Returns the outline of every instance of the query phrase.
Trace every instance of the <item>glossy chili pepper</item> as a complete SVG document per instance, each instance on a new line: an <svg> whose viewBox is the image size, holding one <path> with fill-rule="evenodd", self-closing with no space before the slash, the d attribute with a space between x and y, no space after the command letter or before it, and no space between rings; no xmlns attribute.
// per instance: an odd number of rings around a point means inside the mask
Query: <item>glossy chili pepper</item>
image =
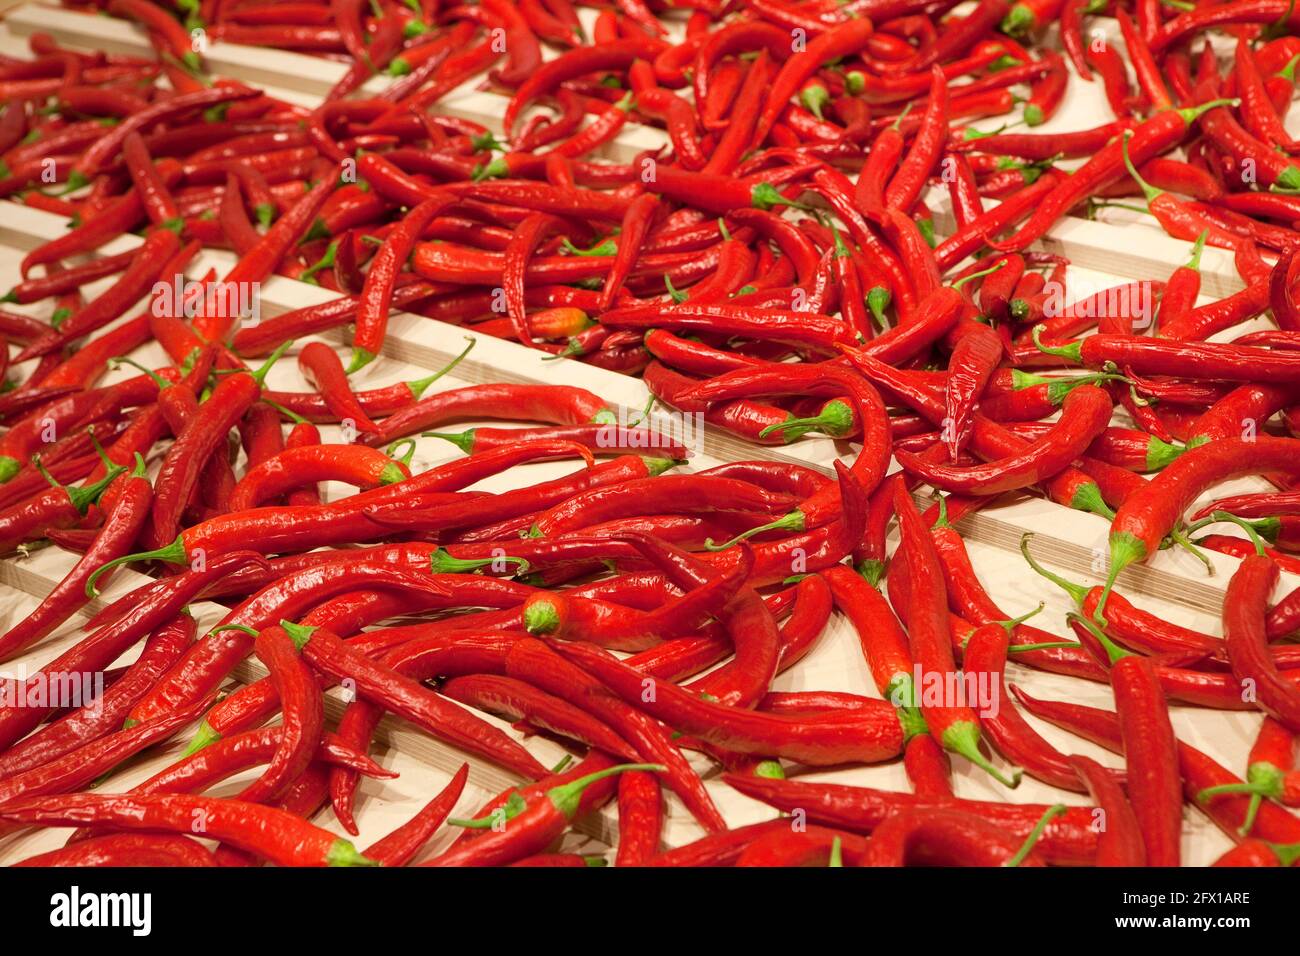
<svg viewBox="0 0 1300 956"><path fill-rule="evenodd" d="M1113 773L1090 758L1079 755L1068 757L1070 764L1086 786L1089 794L1105 817L1106 823L1099 836L1095 865L1107 867L1126 866L1146 866L1147 855L1141 825L1128 798Z"/></svg>
<svg viewBox="0 0 1300 956"><path fill-rule="evenodd" d="M412 818L366 849L363 855L383 866L402 866L409 862L429 840L449 815L463 791L468 776L469 764L462 764L447 786L441 791Z"/></svg>
<svg viewBox="0 0 1300 956"><path fill-rule="evenodd" d="M0 658L8 658L47 634L74 614L84 600L86 585L92 572L107 561L120 556L131 547L149 514L153 496L152 487L144 475L143 459L137 457L137 464L125 487L117 493L115 502L91 546L74 567L46 597L36 609L21 620L0 639ZM113 477L105 476L111 483L118 472L113 472Z"/></svg>
<svg viewBox="0 0 1300 956"><path fill-rule="evenodd" d="M910 575L914 578L907 620L912 651L922 680L933 681L936 675L950 674L955 671L946 608L943 601L943 577L931 537L924 527L909 494L899 487L895 492L895 512L899 518ZM922 686L918 689L921 710L931 731L946 749L961 754L1008 787L1015 787L1019 780L1019 773L1010 779L1003 776L979 750L979 725L974 712L965 701L946 700L944 693L927 697Z"/></svg>
<svg viewBox="0 0 1300 956"><path fill-rule="evenodd" d="M178 615L172 622L160 628L148 638L139 658L101 695L79 708L50 721L46 726L8 749L0 761L0 768L6 777L43 765L122 726L132 706L171 664L175 662L194 638L195 622L187 615Z"/></svg>
<svg viewBox="0 0 1300 956"><path fill-rule="evenodd" d="M1177 752L1184 797L1202 810L1231 838L1237 839L1239 828L1248 811L1250 800L1245 795L1229 796L1198 803L1197 796L1208 787L1242 782L1210 757L1188 744L1178 741ZM1084 737L1116 753L1123 752L1124 744L1119 717L1111 712L1081 705L1035 699L1014 685L1012 690L1018 700L1031 714ZM1279 843L1300 842L1300 820L1280 807L1266 803L1260 807L1254 833L1257 838Z"/></svg>
<svg viewBox="0 0 1300 956"><path fill-rule="evenodd" d="M947 134L948 114L948 81L938 66L931 68L931 84L925 112L911 146L884 192L885 207L907 212L913 206L921 189L938 159Z"/></svg>
<svg viewBox="0 0 1300 956"><path fill-rule="evenodd" d="M368 865L372 862L361 856L349 842L281 810L232 800L177 794L150 796L71 794L18 800L7 804L0 816L6 822L55 826L92 824L130 830L140 829L190 833L196 814L205 819L205 834L266 857L281 866Z"/></svg>
<svg viewBox="0 0 1300 956"><path fill-rule="evenodd" d="M1112 140L1093 155L1091 159L1048 193L1025 225L1007 240L993 243L999 251L1010 252L1022 250L1035 239L1042 236L1058 219L1072 208L1115 181L1123 174L1122 143ZM1219 101L1211 101L1192 108L1171 110L1158 114L1137 127L1127 145L1132 161L1139 164L1164 152L1183 138L1191 124L1215 111L1226 112Z"/></svg>
<svg viewBox="0 0 1300 956"><path fill-rule="evenodd" d="M1026 839L1050 807L1040 804L1012 804L951 798L925 799L910 794L834 784L771 779L727 774L723 779L736 790L783 810L803 809L811 821L860 833L870 833L890 816L906 810L950 810L971 814L983 820L994 823L1019 840ZM1036 847L1046 863L1091 865L1097 852L1097 834L1092 824L1092 811L1087 808L1071 808L1063 814L1054 815L1043 830Z"/></svg>
<svg viewBox="0 0 1300 956"><path fill-rule="evenodd" d="M1120 571L1134 562L1145 560L1158 549L1161 541L1174 527L1189 504L1208 486L1244 474L1287 468L1287 459L1293 452L1292 440L1261 437L1252 441L1228 437L1189 449L1122 504L1112 522L1110 537L1111 558L1106 590L1099 601L1094 617L1103 622L1106 597Z"/></svg>

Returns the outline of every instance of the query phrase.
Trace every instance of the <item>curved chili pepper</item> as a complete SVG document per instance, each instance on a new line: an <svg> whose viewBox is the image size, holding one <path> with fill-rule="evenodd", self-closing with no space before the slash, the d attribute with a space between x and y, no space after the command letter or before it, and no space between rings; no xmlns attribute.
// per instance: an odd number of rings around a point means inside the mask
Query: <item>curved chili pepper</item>
<svg viewBox="0 0 1300 956"><path fill-rule="evenodd" d="M928 176L938 160L947 133L948 115L948 84L942 70L936 66L931 68L931 84L925 112L911 146L884 192L884 203L887 208L907 212L915 202Z"/></svg>
<svg viewBox="0 0 1300 956"><path fill-rule="evenodd" d="M1007 240L991 243L1001 252L1019 251L1041 236L1065 213L1120 177L1123 169L1122 143L1113 140L1104 146L1083 166L1049 192L1025 225ZM1205 117L1216 110L1224 112L1221 101L1212 101L1190 108L1169 110L1158 114L1136 127L1127 146L1133 162L1139 164L1163 152L1181 140L1192 123L1200 119L1204 128Z"/></svg>
<svg viewBox="0 0 1300 956"><path fill-rule="evenodd" d="M1236 838L1251 801L1244 795L1230 796L1203 803L1196 800L1198 794L1208 787L1243 782L1207 755L1185 743L1177 741L1177 752L1184 796L1200 809L1231 838ZM1075 704L1038 700L1013 685L1012 690L1018 700L1031 714L1088 739L1116 753L1123 752L1125 746L1119 718L1115 713ZM1257 838L1283 844L1300 842L1300 820L1282 808L1265 803L1260 808L1254 831Z"/></svg>
<svg viewBox="0 0 1300 956"><path fill-rule="evenodd" d="M1087 788L1088 792L1106 821L1099 837L1095 865L1100 867L1131 866L1145 866L1147 858L1141 825L1127 797L1112 773L1090 758L1076 755L1067 759Z"/></svg>
<svg viewBox="0 0 1300 956"><path fill-rule="evenodd" d="M232 800L177 794L150 796L70 794L11 801L0 812L0 819L14 823L66 826L89 823L129 830L161 830L189 834L197 814L205 820L205 834L266 857L283 866L343 866L371 864L349 843L282 810Z"/></svg>

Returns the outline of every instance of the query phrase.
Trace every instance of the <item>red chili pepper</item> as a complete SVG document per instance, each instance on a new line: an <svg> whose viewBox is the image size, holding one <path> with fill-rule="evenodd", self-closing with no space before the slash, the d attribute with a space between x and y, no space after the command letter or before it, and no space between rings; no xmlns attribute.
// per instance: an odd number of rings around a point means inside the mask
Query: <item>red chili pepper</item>
<svg viewBox="0 0 1300 956"><path fill-rule="evenodd" d="M1111 556L1106 595L1121 570L1136 561L1145 560L1158 549L1162 539L1171 531L1189 504L1210 485L1244 474L1285 469L1295 446L1291 440L1262 437L1251 441L1228 437L1187 450L1123 503L1112 522L1110 537ZM1101 622L1106 602L1104 593L1094 616Z"/></svg>
<svg viewBox="0 0 1300 956"><path fill-rule="evenodd" d="M1001 774L979 750L979 724L974 712L965 701L953 700L944 692L926 694L926 684L955 672L946 609L943 600L942 574L932 540L922 523L909 494L899 487L895 492L895 512L899 518L909 570L913 580L907 618L911 646L923 684L915 690L921 710L932 733L944 748L962 755L1008 787L1015 787L1019 781L1019 772L1009 779Z"/></svg>
<svg viewBox="0 0 1300 956"><path fill-rule="evenodd" d="M1268 651L1265 623L1268 599L1277 581L1278 565L1261 550L1259 554L1245 558L1233 576L1224 599L1224 640L1234 675L1244 684L1248 682L1256 688L1257 706L1292 731L1300 727L1300 691L1282 678Z"/></svg>
<svg viewBox="0 0 1300 956"><path fill-rule="evenodd" d="M1051 807L1041 804L1012 804L949 798L927 799L908 794L860 787L726 774L723 779L737 791L788 812L801 808L807 813L809 821L862 833L870 833L895 814L907 811L958 811L995 824L1018 841L1026 839ZM1091 865L1097 853L1097 836L1091 808L1074 807L1051 818L1042 831L1036 850L1047 863L1058 865Z"/></svg>
<svg viewBox="0 0 1300 956"><path fill-rule="evenodd" d="M98 866L121 867L174 866L189 867L214 867L218 865L212 853L189 837L160 834L118 834L95 838L27 858L12 865L19 867L79 867Z"/></svg>
<svg viewBox="0 0 1300 956"><path fill-rule="evenodd" d="M120 491L93 543L74 567L45 598L37 608L21 620L0 639L0 659L7 659L47 634L74 614L84 599L85 586L92 572L107 561L120 556L130 549L149 514L153 496L152 487L144 476L143 459L137 457L136 468ZM105 477L110 484L121 471L115 470Z"/></svg>
<svg viewBox="0 0 1300 956"><path fill-rule="evenodd" d="M363 855L383 866L402 866L409 862L429 840L449 815L463 791L468 776L469 764L463 764L447 785L414 817L365 850Z"/></svg>
<svg viewBox="0 0 1300 956"><path fill-rule="evenodd" d="M177 794L150 796L70 794L11 801L0 812L0 819L13 823L65 826L89 823L129 830L141 829L190 833L196 815L205 821L205 834L266 857L283 866L335 866L368 865L372 862L361 856L349 842L281 810L232 800Z"/></svg>
<svg viewBox="0 0 1300 956"><path fill-rule="evenodd" d="M274 358L254 373L238 371L223 378L207 401L203 402L170 449L158 474L152 520L154 541L165 542L174 538L180 525L181 514L198 482L201 471L208 458L258 398L265 375L274 362Z"/></svg>
<svg viewBox="0 0 1300 956"><path fill-rule="evenodd" d="M1196 802L1197 796L1208 787L1243 782L1202 752L1179 740L1177 750L1184 797L1207 814L1230 838L1237 839L1239 829L1251 801L1245 796L1231 796L1204 803ZM1111 712L1081 705L1038 700L1013 685L1012 690L1019 702L1033 715L1084 737L1114 752L1122 752L1125 747L1119 716ZM1257 838L1284 844L1300 842L1300 820L1280 807L1265 803L1260 809L1254 832Z"/></svg>
<svg viewBox="0 0 1300 956"><path fill-rule="evenodd" d="M44 727L8 749L0 761L0 766L7 777L44 765L90 742L121 728L132 706L181 654L195 637L195 622L187 615L181 614L148 638L140 655L120 679L107 688L104 693L80 708L51 721Z"/></svg>
<svg viewBox="0 0 1300 956"><path fill-rule="evenodd" d="M1122 140L1110 142L1099 150L1086 164L1064 180L1046 196L1026 224L1009 239L993 244L999 251L1008 252L1019 251L1041 236L1067 211L1121 177L1123 168ZM1205 117L1216 110L1225 113L1220 101L1211 101L1189 109L1174 109L1160 113L1138 126L1127 146L1133 162L1140 163L1167 150L1181 140L1192 123L1201 118L1203 129Z"/></svg>
<svg viewBox="0 0 1300 956"><path fill-rule="evenodd" d="M616 866L642 866L658 853L663 809L659 783L653 775L639 771L624 772L619 778L618 800L619 820L619 838L616 860Z"/></svg>
<svg viewBox="0 0 1300 956"><path fill-rule="evenodd" d="M1145 866L1147 858L1142 828L1139 820L1114 774L1090 758L1076 755L1069 758L1069 762L1086 786L1090 796L1097 805L1106 822L1099 837L1095 865L1109 867L1121 866L1138 867Z"/></svg>

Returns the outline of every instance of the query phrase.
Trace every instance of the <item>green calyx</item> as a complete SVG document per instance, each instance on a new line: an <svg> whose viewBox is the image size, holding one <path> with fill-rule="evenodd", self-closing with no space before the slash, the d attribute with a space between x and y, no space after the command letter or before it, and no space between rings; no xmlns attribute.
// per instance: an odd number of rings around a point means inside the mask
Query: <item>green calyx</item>
<svg viewBox="0 0 1300 956"><path fill-rule="evenodd" d="M72 193L89 185L90 181L85 175L78 170L74 169L70 171L68 178L63 185L63 188L53 193L47 194L54 196L63 196Z"/></svg>
<svg viewBox="0 0 1300 956"><path fill-rule="evenodd" d="M929 218L919 218L914 221L918 231L929 247L933 249L937 247L937 239L935 233L933 220Z"/></svg>
<svg viewBox="0 0 1300 956"><path fill-rule="evenodd" d="M171 544L155 550L140 552L120 557L105 563L95 570L86 582L85 591L88 598L98 597L98 592L94 584L104 573L119 565L144 561L160 561L178 565L187 563L189 559L182 534L176 538Z"/></svg>
<svg viewBox="0 0 1300 956"><path fill-rule="evenodd" d="M1107 579L1092 617L1101 627L1105 628L1104 608L1116 579L1121 572L1132 563L1143 560L1147 557L1147 549L1145 544L1130 532L1112 532L1109 539L1110 557L1110 566Z"/></svg>
<svg viewBox="0 0 1300 956"><path fill-rule="evenodd" d="M332 268L336 265L339 240L335 239L329 243L324 253L319 259L300 274L298 278L303 281L313 285L319 285L319 281L315 278L316 274L324 270Z"/></svg>
<svg viewBox="0 0 1300 956"><path fill-rule="evenodd" d="M1041 341L1041 335L1047 328L1042 323L1034 326L1031 332L1033 341L1036 347L1044 353L1066 359L1076 364L1082 364L1082 342L1074 342L1059 346L1046 346Z"/></svg>
<svg viewBox="0 0 1300 956"><path fill-rule="evenodd" d="M1082 608L1087 595L1090 589L1086 586L1071 582L1048 570L1039 564L1032 555L1029 549L1029 543L1034 536L1033 532L1028 532L1022 535L1020 542L1020 552L1033 571L1056 585L1066 592L1078 607Z"/></svg>
<svg viewBox="0 0 1300 956"><path fill-rule="evenodd" d="M877 559L865 559L857 564L855 571L874 587L878 587L885 570L885 563Z"/></svg>
<svg viewBox="0 0 1300 956"><path fill-rule="evenodd" d="M1072 509L1096 514L1108 520L1114 519L1115 513L1102 497L1100 489L1094 481L1088 481L1077 488L1069 504Z"/></svg>
<svg viewBox="0 0 1300 956"><path fill-rule="evenodd" d="M421 437L436 437L450 442L467 454L472 454L474 439L477 429L473 428L457 433L423 432Z"/></svg>
<svg viewBox="0 0 1300 956"><path fill-rule="evenodd" d="M1194 107L1176 109L1187 125L1191 125L1202 115L1212 109L1220 107L1237 107L1241 100L1234 98L1212 100Z"/></svg>
<svg viewBox="0 0 1300 956"><path fill-rule="evenodd" d="M852 95L857 95L862 93L866 87L866 76L861 71L847 71L844 75L845 90Z"/></svg>
<svg viewBox="0 0 1300 956"><path fill-rule="evenodd" d="M885 313L892 301L892 294L890 290L882 286L876 286L869 290L866 296L866 303L881 331L887 330L889 326Z"/></svg>
<svg viewBox="0 0 1300 956"><path fill-rule="evenodd" d="M816 431L833 438L842 438L848 436L853 430L854 418L852 409L843 400L835 399L824 405L818 415L801 418L793 417L766 427L760 432L758 437L763 438L774 432L781 431L786 444L797 440L807 434Z"/></svg>
<svg viewBox="0 0 1300 956"><path fill-rule="evenodd" d="M1281 797L1284 789L1285 773L1273 764L1265 762L1257 762L1250 765L1247 772L1247 782L1215 786L1201 790L1196 797L1198 802L1205 803L1220 795L1250 795L1250 800L1245 818L1242 825L1238 830L1238 835L1247 836L1252 830L1260 807L1264 799L1276 800Z"/></svg>
<svg viewBox="0 0 1300 956"><path fill-rule="evenodd" d="M1294 83L1295 79L1295 71L1296 65L1300 60L1300 54L1296 54L1288 62L1282 70L1275 75L1288 81Z"/></svg>
<svg viewBox="0 0 1300 956"><path fill-rule="evenodd" d="M333 843L327 855L326 863L329 867L379 866L378 862L362 855L349 840L339 838Z"/></svg>
<svg viewBox="0 0 1300 956"><path fill-rule="evenodd" d="M1032 10L1022 4L1015 4L1002 20L999 28L1005 33L1012 36L1023 36L1030 32L1036 24L1036 18Z"/></svg>
<svg viewBox="0 0 1300 956"><path fill-rule="evenodd" d="M528 604L523 613L523 621L525 629L531 634L549 635L557 632L561 625L560 615L557 607L549 599L543 598Z"/></svg>
<svg viewBox="0 0 1300 956"><path fill-rule="evenodd" d="M308 643L311 637L318 628L294 623L286 620L280 620L280 626L292 640L299 651Z"/></svg>
<svg viewBox="0 0 1300 956"><path fill-rule="evenodd" d="M1269 191L1278 192L1295 192L1300 191L1300 167L1292 166L1287 166L1272 185Z"/></svg>
<svg viewBox="0 0 1300 956"><path fill-rule="evenodd" d="M516 574L528 573L529 563L524 559L505 555L481 559L458 559L442 548L438 548L431 556L431 573L440 574L470 573L477 570L494 565L498 562L516 564Z"/></svg>
<svg viewBox="0 0 1300 956"><path fill-rule="evenodd" d="M649 477L655 477L677 466L680 463L672 459L652 457L643 457L642 460L646 467Z"/></svg>
<svg viewBox="0 0 1300 956"><path fill-rule="evenodd" d="M721 544L717 544L710 538L706 540L704 546L706 550L715 552L725 550L761 533L780 530L784 531L799 532L806 530L806 517L802 511L795 510L783 516L765 524L757 526L746 531Z"/></svg>
<svg viewBox="0 0 1300 956"><path fill-rule="evenodd" d="M96 441L97 450L106 468L106 474L93 484L76 487L62 486L48 471L38 457L33 456L33 464L41 474L53 488L64 490L73 506L80 514L85 515L88 508L95 503L111 483L120 475L125 472L125 468L108 460Z"/></svg>
<svg viewBox="0 0 1300 956"><path fill-rule="evenodd" d="M674 303L680 304L687 301L689 293L676 289L669 275L665 274L664 279L665 287L670 297Z"/></svg>
<svg viewBox="0 0 1300 956"><path fill-rule="evenodd" d="M1043 124L1047 118L1040 107L1036 104L1030 103L1025 106L1023 113L1023 118L1026 125L1032 127Z"/></svg>
<svg viewBox="0 0 1300 956"><path fill-rule="evenodd" d="M800 94L800 103L820 121L824 121L823 108L830 99L830 95L825 86L817 82L804 88Z"/></svg>
<svg viewBox="0 0 1300 956"><path fill-rule="evenodd" d="M1000 783L1011 789L1016 788L1021 780L1021 771L1015 770L1009 778L996 768L980 750L980 734L977 724L968 720L957 720L942 732L940 741L945 749L963 756L973 764L982 769Z"/></svg>
<svg viewBox="0 0 1300 956"><path fill-rule="evenodd" d="M7 455L0 456L0 483L4 483L10 481L21 469L22 465L17 459Z"/></svg>
<svg viewBox="0 0 1300 956"><path fill-rule="evenodd" d="M1086 630L1099 644L1103 649L1109 661L1112 665L1125 657L1134 656L1131 652L1122 648L1109 638L1094 621L1074 612L1067 612L1067 621L1078 625Z"/></svg>
<svg viewBox="0 0 1300 956"><path fill-rule="evenodd" d="M573 245L566 237L562 239L562 246L568 254L583 257L604 257L617 255L617 245L613 239L605 239L596 245L584 250Z"/></svg>
<svg viewBox="0 0 1300 956"><path fill-rule="evenodd" d="M376 358L375 354L366 349L354 346L352 356L349 364L345 371L345 375L350 375L369 365Z"/></svg>
<svg viewBox="0 0 1300 956"><path fill-rule="evenodd" d="M1028 857L1046 829L1051 820L1067 811L1067 807L1062 804L1057 804L1047 808L1021 846L1014 855L1002 864L1005 867L1018 867Z"/></svg>
<svg viewBox="0 0 1300 956"><path fill-rule="evenodd" d="M399 464L393 462L386 465L382 468L378 477L378 484L381 486L394 484L404 480L407 476Z"/></svg>
<svg viewBox="0 0 1300 956"><path fill-rule="evenodd" d="M764 760L755 766L753 772L754 776L769 779L787 779L783 768L779 761L773 760Z"/></svg>
<svg viewBox="0 0 1300 956"><path fill-rule="evenodd" d="M504 157L497 157L475 167L471 175L471 181L480 182L489 179L507 177L511 171L508 162ZM585 253L575 253L580 255Z"/></svg>
<svg viewBox="0 0 1300 956"><path fill-rule="evenodd" d="M1183 453L1184 449L1163 441L1154 435L1149 437L1146 458L1146 471L1159 471L1171 463Z"/></svg>
<svg viewBox="0 0 1300 956"><path fill-rule="evenodd" d="M896 706L895 713L903 733L905 743L914 737L929 733L929 728L920 709L914 706ZM911 690L910 677L907 689L899 692L910 694Z"/></svg>
<svg viewBox="0 0 1300 956"><path fill-rule="evenodd" d="M783 205L801 209L807 208L801 204L787 199L772 185L768 183L760 183L753 186L751 190L751 205L755 208L765 211L770 211L773 206Z"/></svg>
<svg viewBox="0 0 1300 956"><path fill-rule="evenodd" d="M183 760L221 739L221 735L212 729L205 718L200 724L198 730L181 756Z"/></svg>
<svg viewBox="0 0 1300 956"><path fill-rule="evenodd" d="M627 771L639 771L661 773L666 771L666 767L660 764L641 763L643 764L622 764L589 774L549 790L547 796L559 812L570 820L577 814L584 791L592 784Z"/></svg>

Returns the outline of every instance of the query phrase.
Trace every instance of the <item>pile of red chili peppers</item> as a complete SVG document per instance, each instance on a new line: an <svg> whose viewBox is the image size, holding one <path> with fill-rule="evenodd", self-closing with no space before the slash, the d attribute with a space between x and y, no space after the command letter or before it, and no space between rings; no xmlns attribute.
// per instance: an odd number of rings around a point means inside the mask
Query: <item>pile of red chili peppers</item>
<svg viewBox="0 0 1300 956"><path fill-rule="evenodd" d="M1300 588L1274 601L1280 572L1300 573L1300 334L1300 142L1285 129L1300 52L1300 13L1289 0L1192 4L1108 0L486 0L452 7L434 0L113 0L91 5L141 28L152 56L83 52L36 33L27 58L0 57L0 198L66 219L67 231L27 252L0 308L0 554L56 546L76 561L35 610L0 633L0 663L21 659L31 670L0 685L0 828L79 827L65 845L21 865L592 865L561 843L579 814L617 807L617 866L1178 866L1185 807L1203 814L1237 844L1216 866L1284 866L1300 859L1300 652ZM762 457L697 468L680 441L656 445L656 412L637 419L581 386L501 383L360 385L360 369L383 370L394 310L518 343L527 362L565 359L641 377L656 404L758 445L792 445L811 434L852 443L832 471ZM1000 609L977 576L957 524L974 510L1034 494L1110 523L1103 585L1081 586L1041 566L1026 535L1024 559L1076 602L1065 639ZM369 752L388 714L521 781L482 807L462 806L469 764L415 816L364 849L313 820L356 834L365 778L393 777ZM1039 241L1064 218L1114 205L1135 207L1189 250L1173 272L1084 293ZM1224 596L1221 633L1196 632L1128 600L1119 572L1167 547L1240 557ZM344 71L317 107L307 109L208 70L208 43L272 47L337 61ZM813 650L835 613L854 628L875 692L779 691L772 682ZM1258 739L1228 768L1175 736L1169 706L1262 713ZM1034 698L1006 678L1007 663L1111 686L1114 711ZM1070 806L961 798L952 784L963 761L1012 790L1024 775L1077 795ZM906 793L803 780L802 771L899 760L911 786ZM252 322L246 301L268 281L316 284L330 299ZM729 825L705 764L731 789L807 821ZM185 754L125 793L104 775L184 732ZM1200 294L1204 246L1229 250L1243 288L1219 299ZM1061 129L1061 104L1090 82L1114 115L1091 129ZM469 89L502 94L499 128L458 118L446 100ZM1113 768L1055 747L1026 713L1123 756ZM103 679L98 698L70 708L36 694L69 672ZM670 792L706 835L683 847L660 845ZM548 769L519 740L538 733L566 742L579 758ZM124 564L154 576L88 608ZM466 454L421 471L415 450L449 440ZM636 125L664 132L660 150L618 153ZM1213 498L1215 486L1251 475L1277 490ZM220 624L202 632L186 607L203 601L225 608ZM276 390L266 376L294 361L302 384ZM973 683L996 691L991 709L952 689ZM342 718L326 720L325 694L346 687ZM249 684L232 678L250 656L268 675ZM210 249L232 264L200 274L193 264ZM543 482L521 466L570 461ZM207 793L236 777L246 783L233 799ZM923 513L911 493L929 488L940 500Z"/></svg>

